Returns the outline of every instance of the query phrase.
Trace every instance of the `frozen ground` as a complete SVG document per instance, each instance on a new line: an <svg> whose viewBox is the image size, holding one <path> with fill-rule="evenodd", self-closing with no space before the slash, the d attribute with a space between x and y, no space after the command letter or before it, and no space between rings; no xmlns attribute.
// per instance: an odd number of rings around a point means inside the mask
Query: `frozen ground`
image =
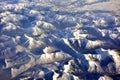
<svg viewBox="0 0 120 80"><path fill-rule="evenodd" d="M118 0L61 0L0 0L0 80L120 80L120 40L120 1Z"/></svg>

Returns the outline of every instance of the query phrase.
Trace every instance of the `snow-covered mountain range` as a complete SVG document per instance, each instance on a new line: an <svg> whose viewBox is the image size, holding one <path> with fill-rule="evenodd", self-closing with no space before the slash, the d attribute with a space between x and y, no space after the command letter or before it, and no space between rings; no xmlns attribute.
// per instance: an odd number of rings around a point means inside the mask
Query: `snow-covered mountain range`
<svg viewBox="0 0 120 80"><path fill-rule="evenodd" d="M120 4L120 0L62 0L5 0L0 0L0 80L120 80L120 49L120 7L119 9Z"/></svg>

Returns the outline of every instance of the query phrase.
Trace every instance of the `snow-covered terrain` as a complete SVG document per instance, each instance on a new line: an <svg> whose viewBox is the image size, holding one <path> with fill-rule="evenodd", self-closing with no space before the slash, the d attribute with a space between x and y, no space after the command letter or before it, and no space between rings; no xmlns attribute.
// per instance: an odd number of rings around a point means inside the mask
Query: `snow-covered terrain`
<svg viewBox="0 0 120 80"><path fill-rule="evenodd" d="M120 0L0 0L0 80L120 80L120 40Z"/></svg>

